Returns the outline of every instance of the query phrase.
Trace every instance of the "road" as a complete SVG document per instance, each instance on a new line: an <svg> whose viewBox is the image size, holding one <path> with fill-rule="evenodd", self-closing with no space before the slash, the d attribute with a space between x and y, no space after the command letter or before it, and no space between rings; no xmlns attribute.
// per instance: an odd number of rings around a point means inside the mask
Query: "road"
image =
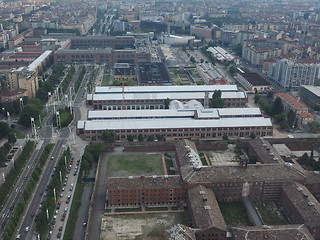
<svg viewBox="0 0 320 240"><path fill-rule="evenodd" d="M32 213L36 214L39 210L39 206L44 199L44 194L39 194L44 192L49 184L51 179L51 175L56 164L63 150L67 149L67 141L70 140L69 136L71 132L75 130L76 123L80 118L80 112L77 106L74 110L74 120L69 127L60 130L59 136L57 140L54 148L52 152L53 160L49 160L45 169L44 173L41 178L28 207L26 214L23 218L22 223L17 231L17 234L20 233L22 239L31 239L32 237L37 235L36 230L36 224L34 221L33 217L31 217ZM52 125L52 121L49 115L47 119L43 124L43 128L44 130L41 135L45 142L48 143L50 139L54 141L50 128ZM75 102L79 101L83 95L84 88L81 88ZM70 85L72 86L76 80L79 74L78 67L76 73ZM69 179L68 188L71 182L76 182L77 175L70 181ZM64 102L60 102L57 108L64 107ZM26 227L29 227L29 231L26 233ZM59 191L57 191L57 195L59 196ZM67 219L64 221L67 222Z"/></svg>
<svg viewBox="0 0 320 240"><path fill-rule="evenodd" d="M23 192L30 178L31 174L37 163L36 160L40 157L43 150L42 145L46 145L47 143L43 141L41 141L36 147L35 151L32 154L29 160L26 164L18 180L14 189L8 198L8 199L3 208L0 214L1 216L0 224L4 226L0 228L1 238L2 240L2 234L5 230L9 221L10 217L13 215L14 209L23 197Z"/></svg>

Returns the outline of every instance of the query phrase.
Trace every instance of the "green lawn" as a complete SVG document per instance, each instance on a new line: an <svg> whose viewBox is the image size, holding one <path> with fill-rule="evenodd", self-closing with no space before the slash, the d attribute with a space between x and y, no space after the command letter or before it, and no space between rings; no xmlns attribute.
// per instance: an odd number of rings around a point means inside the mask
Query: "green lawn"
<svg viewBox="0 0 320 240"><path fill-rule="evenodd" d="M226 224L234 227L239 226L245 226L252 225L247 216L245 209L241 203L229 202L223 202L219 203L219 206L223 216L226 223Z"/></svg>
<svg viewBox="0 0 320 240"><path fill-rule="evenodd" d="M157 154L124 154L122 155L115 155L111 156L108 160L107 169L107 177L128 176L153 175L163 175L164 173L163 165L161 155Z"/></svg>
<svg viewBox="0 0 320 240"><path fill-rule="evenodd" d="M255 207L257 208L259 213L263 220L266 225L285 225L289 224L289 221L281 214L280 210L275 208L272 204L268 203L265 203L263 206L262 202L254 202Z"/></svg>
<svg viewBox="0 0 320 240"><path fill-rule="evenodd" d="M104 75L103 78L101 85L102 86L108 86L109 80L109 76L108 75Z"/></svg>
<svg viewBox="0 0 320 240"><path fill-rule="evenodd" d="M15 133L16 137L16 139L24 139L25 137L25 133L15 130L10 130Z"/></svg>

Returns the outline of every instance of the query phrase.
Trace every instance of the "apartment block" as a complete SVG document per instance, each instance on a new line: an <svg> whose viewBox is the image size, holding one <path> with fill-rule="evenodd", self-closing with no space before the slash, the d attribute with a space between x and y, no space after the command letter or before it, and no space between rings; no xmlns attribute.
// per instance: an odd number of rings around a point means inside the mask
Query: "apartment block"
<svg viewBox="0 0 320 240"><path fill-rule="evenodd" d="M270 77L285 89L292 89L296 90L302 85L313 85L318 73L320 69L320 61L312 59L292 60L286 59L282 59L277 61L273 64L269 64L268 71L268 76Z"/></svg>

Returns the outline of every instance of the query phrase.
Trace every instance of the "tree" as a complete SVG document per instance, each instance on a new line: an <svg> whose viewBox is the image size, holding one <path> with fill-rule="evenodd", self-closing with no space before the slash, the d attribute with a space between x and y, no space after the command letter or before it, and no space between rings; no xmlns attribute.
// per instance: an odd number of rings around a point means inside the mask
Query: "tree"
<svg viewBox="0 0 320 240"><path fill-rule="evenodd" d="M127 139L129 142L133 142L133 140L134 140L132 135L128 135L127 138Z"/></svg>
<svg viewBox="0 0 320 240"><path fill-rule="evenodd" d="M196 62L195 58L192 56L191 55L190 60L193 64L194 63Z"/></svg>
<svg viewBox="0 0 320 240"><path fill-rule="evenodd" d="M36 104L32 104L28 103L23 109L21 115L20 113L20 118L19 120L20 124L21 124L28 127L31 126L31 122L30 118L37 118L42 110L43 109ZM30 103L30 100L29 101Z"/></svg>
<svg viewBox="0 0 320 240"><path fill-rule="evenodd" d="M153 135L149 135L147 138L147 141L154 141L154 136Z"/></svg>
<svg viewBox="0 0 320 240"><path fill-rule="evenodd" d="M16 138L14 132L11 131L8 135L8 142L13 144L14 143L16 142Z"/></svg>
<svg viewBox="0 0 320 240"><path fill-rule="evenodd" d="M241 57L242 55L242 51L243 47L242 44L237 44L233 49L233 50L236 55Z"/></svg>
<svg viewBox="0 0 320 240"><path fill-rule="evenodd" d="M215 108L223 108L224 106L224 101L221 97L221 91L219 90L215 90L212 96L212 107Z"/></svg>
<svg viewBox="0 0 320 240"><path fill-rule="evenodd" d="M115 141L116 135L114 131L106 129L103 133L102 135L102 139L110 143L116 142Z"/></svg>
<svg viewBox="0 0 320 240"><path fill-rule="evenodd" d="M9 125L5 122L0 122L0 138L5 137L9 134L10 130L10 129Z"/></svg>
<svg viewBox="0 0 320 240"><path fill-rule="evenodd" d="M233 76L234 76L237 70L235 66L234 67L233 65L229 67L229 73Z"/></svg>
<svg viewBox="0 0 320 240"><path fill-rule="evenodd" d="M170 99L168 98L164 100L165 109L169 109L170 101Z"/></svg>
<svg viewBox="0 0 320 240"><path fill-rule="evenodd" d="M312 132L317 133L320 131L320 122L318 121L311 121L313 122L308 122L307 127L308 125L308 127Z"/></svg>
<svg viewBox="0 0 320 240"><path fill-rule="evenodd" d="M274 119L277 120L275 121L279 123L285 121L286 118L286 114L284 113L280 113L282 114L278 114L274 116Z"/></svg>
<svg viewBox="0 0 320 240"><path fill-rule="evenodd" d="M290 128L293 128L294 126L295 119L296 117L296 113L292 111L292 110L291 108L287 115L287 123Z"/></svg>
<svg viewBox="0 0 320 240"><path fill-rule="evenodd" d="M274 117L275 115L283 113L284 109L282 102L282 100L278 97L277 97L274 102L273 107L273 111L272 113Z"/></svg>
<svg viewBox="0 0 320 240"><path fill-rule="evenodd" d="M255 139L256 138L256 134L253 132L251 132L250 137L251 139Z"/></svg>
<svg viewBox="0 0 320 240"><path fill-rule="evenodd" d="M223 135L223 140L228 140L228 135L226 134Z"/></svg>
<svg viewBox="0 0 320 240"><path fill-rule="evenodd" d="M258 103L261 98L262 97L258 94L255 94L254 97L254 103Z"/></svg>
<svg viewBox="0 0 320 240"><path fill-rule="evenodd" d="M144 138L142 134L139 134L138 136L138 140L139 142L143 142L144 140Z"/></svg>

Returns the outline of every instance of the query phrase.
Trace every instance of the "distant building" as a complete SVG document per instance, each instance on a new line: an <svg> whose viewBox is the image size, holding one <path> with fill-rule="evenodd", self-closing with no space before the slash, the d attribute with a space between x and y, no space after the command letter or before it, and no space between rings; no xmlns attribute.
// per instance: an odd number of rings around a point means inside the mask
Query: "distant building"
<svg viewBox="0 0 320 240"><path fill-rule="evenodd" d="M164 63L160 62L156 62L158 63L140 63L138 66L138 80L141 86L142 85L151 85L168 84L172 82L172 81L169 74L167 69Z"/></svg>
<svg viewBox="0 0 320 240"><path fill-rule="evenodd" d="M319 110L320 108L320 87L318 86L313 86L301 85L300 88L300 92L299 90L301 100L309 106L315 109Z"/></svg>
<svg viewBox="0 0 320 240"><path fill-rule="evenodd" d="M190 35L193 35L201 39L206 39L204 40L210 41L212 38L212 29L207 27L208 26L196 25L191 25L190 28Z"/></svg>
<svg viewBox="0 0 320 240"><path fill-rule="evenodd" d="M318 60L310 59L296 60L282 59L277 61L277 62L273 64L269 64L268 72L268 76L270 77L284 88L297 90L300 85L313 85L318 73L320 69L320 63Z"/></svg>
<svg viewBox="0 0 320 240"><path fill-rule="evenodd" d="M272 84L270 83L265 79L256 73L250 73L238 72L237 74L237 78L240 83L250 92L254 93L256 92L261 93L265 93L269 91L273 90Z"/></svg>
<svg viewBox="0 0 320 240"><path fill-rule="evenodd" d="M252 64L260 67L263 65L263 61L267 59L274 58L279 56L282 54L287 52L287 44L282 42L272 40L257 38L256 38L252 40L246 40L244 41L243 48L242 57L246 60Z"/></svg>
<svg viewBox="0 0 320 240"><path fill-rule="evenodd" d="M112 78L113 82L115 80L123 81L121 80L126 79L132 78L130 79L135 80L137 79L137 74L136 76L134 66L128 63L116 63L113 68L113 73Z"/></svg>
<svg viewBox="0 0 320 240"><path fill-rule="evenodd" d="M27 94L27 90L25 89L18 89L14 90L8 91L3 91L1 92L1 96L0 98L2 103L7 102L12 102L12 101L20 99L21 97L28 96Z"/></svg>

